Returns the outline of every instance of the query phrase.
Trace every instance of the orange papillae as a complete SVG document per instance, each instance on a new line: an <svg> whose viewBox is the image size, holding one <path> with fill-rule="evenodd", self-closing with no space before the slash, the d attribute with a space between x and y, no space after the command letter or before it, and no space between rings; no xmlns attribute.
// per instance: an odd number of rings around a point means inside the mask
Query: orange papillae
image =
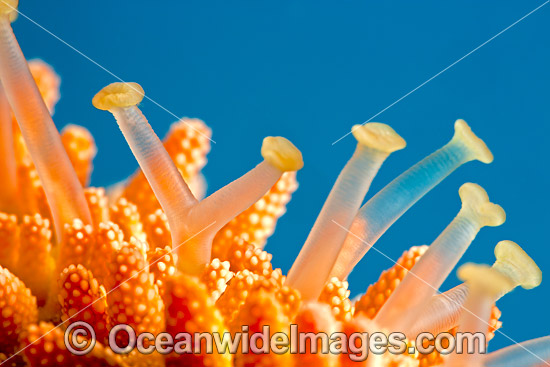
<svg viewBox="0 0 550 367"><path fill-rule="evenodd" d="M349 285L348 281L341 281L337 278L333 277L326 284L319 298L319 302L321 302L329 305L336 319L340 321L350 320L353 316L354 310L353 306L349 298L350 292L348 289Z"/></svg>
<svg viewBox="0 0 550 367"><path fill-rule="evenodd" d="M60 291L58 297L62 312L61 321L66 322L63 326L66 328L72 323L80 321L93 325L97 340L102 343L106 343L108 339L108 323L106 311L107 306L105 297L106 293L104 287L100 285L92 273L81 265L72 265L62 271L58 282Z"/></svg>
<svg viewBox="0 0 550 367"><path fill-rule="evenodd" d="M291 320L295 317L299 310L302 305L302 299L301 295L299 291L287 285L283 284L276 293L276 296L280 303L283 309L284 314L288 316Z"/></svg>
<svg viewBox="0 0 550 367"><path fill-rule="evenodd" d="M227 287L225 291L217 301L216 305L222 314L225 320L232 320L237 310L244 302L252 290L254 285L258 280L260 276L247 270L243 270L236 273Z"/></svg>
<svg viewBox="0 0 550 367"><path fill-rule="evenodd" d="M231 280L234 275L234 272L230 270L230 264L227 260L222 262L218 258L214 259L208 264L200 278L202 282L206 285L208 291L212 298L215 303L227 287L227 283Z"/></svg>
<svg viewBox="0 0 550 367"><path fill-rule="evenodd" d="M92 135L86 128L76 125L66 125L61 132L61 136L62 142L80 182L83 187L88 186L93 168L92 162L97 152L97 149Z"/></svg>
<svg viewBox="0 0 550 367"><path fill-rule="evenodd" d="M141 241L145 241L146 237L141 220L140 215L135 204L132 203L125 198L119 198L110 208L110 219L119 226L123 233L125 238L128 239L133 236Z"/></svg>
<svg viewBox="0 0 550 367"><path fill-rule="evenodd" d="M296 324L300 333L325 333L329 336L338 330L339 326L333 315L329 306L323 303L315 302L307 302L302 307L292 324ZM298 353L293 355L294 365L302 367L339 367L338 355L334 354L327 354L321 353L322 339L317 339L318 343L313 344L311 339L306 340L305 346L307 353L302 354ZM311 348L316 346L317 348L316 354Z"/></svg>
<svg viewBox="0 0 550 367"><path fill-rule="evenodd" d="M91 213L93 223L96 230L101 222L102 223L109 221L109 212L108 199L105 193L105 188L88 187L84 189L84 194L89 208Z"/></svg>
<svg viewBox="0 0 550 367"><path fill-rule="evenodd" d="M52 213L58 239L62 237L64 224L70 223L78 218L88 225L91 221L90 215L81 186L65 151L58 132L31 73L11 27L9 14L14 9L4 8L0 17L0 78L10 105L19 125L28 150L42 182Z"/></svg>
<svg viewBox="0 0 550 367"><path fill-rule="evenodd" d="M20 243L19 262L17 270L17 274L32 291L33 295L37 297L38 304L41 305L46 301L51 280L54 275L55 267L55 263L51 252L52 248L50 223L48 219L42 218L38 213L33 216L24 216L20 226Z"/></svg>
<svg viewBox="0 0 550 367"><path fill-rule="evenodd" d="M124 242L120 250L115 253L109 264L109 269L112 275L106 282L109 323L113 327L119 324L126 324L130 326L139 334L143 332L149 332L156 335L165 329L164 306L154 282L154 277L149 271L148 265L141 250L141 246L135 238L131 238L130 242ZM127 342L128 333L120 332L117 336L117 341ZM127 344L118 344L124 346Z"/></svg>
<svg viewBox="0 0 550 367"><path fill-rule="evenodd" d="M0 324L2 327L0 334L0 351L8 353L13 353L18 346L18 336L31 324L37 322L38 318L37 306L35 297L31 295L31 291L14 275L8 270L0 266Z"/></svg>
<svg viewBox="0 0 550 367"><path fill-rule="evenodd" d="M172 335L175 343L181 340L175 337L179 333L211 333L217 333L221 339L227 330L221 314L214 304L205 285L195 277L180 273L167 279L164 299L166 307L166 331ZM218 354L215 347L212 354L206 354L206 341L200 341L201 348L200 353L176 355L168 355L166 362L167 367L185 366L196 367L208 366L217 367L228 367L232 365L232 357L231 353ZM193 338L186 343L189 352L193 351L196 340Z"/></svg>
<svg viewBox="0 0 550 367"><path fill-rule="evenodd" d="M211 136L211 131L200 119L189 119L185 118L172 124L168 133L164 139L163 144L170 157L195 196L200 199L204 196L204 192L206 188L202 187L199 177L201 171L207 161L206 156L210 150L211 144L209 139ZM140 169L131 179L124 191L124 196L138 205L141 215L145 216L154 212L161 207L145 176Z"/></svg>
<svg viewBox="0 0 550 367"><path fill-rule="evenodd" d="M280 332L290 335L289 330L290 321L283 311L282 307L275 294L271 291L263 289L258 289L250 294L230 324L230 329L232 333L241 332L243 326L248 327L249 336L255 333L263 333L263 326L269 326L269 331L271 335ZM252 348L249 353L245 354L240 349L235 356L234 367L262 366L292 366L292 355L289 353L270 353L264 354L261 352L255 354ZM262 348L262 340L256 343L256 350ZM263 346L263 350L269 350L270 346L266 342Z"/></svg>
<svg viewBox="0 0 550 367"><path fill-rule="evenodd" d="M268 276L264 276L257 274L245 269L236 273L229 283L225 291L218 300L216 304L224 317L228 322L232 322L238 311L245 302L248 296L260 290L264 290L274 294L281 306L284 314L290 318L295 316L301 304L301 299L300 294L296 290L285 285L283 285L285 278L282 274L280 269L273 270Z"/></svg>
<svg viewBox="0 0 550 367"><path fill-rule="evenodd" d="M18 236L19 230L16 216L12 214L0 213L0 266L9 269L13 272L15 272L18 258L19 238Z"/></svg>
<svg viewBox="0 0 550 367"><path fill-rule="evenodd" d="M95 277L102 285L106 284L111 275L109 267L108 268L109 259L113 258L115 253L121 248L124 236L118 225L111 222L107 222L103 223L99 223L98 227L95 229L93 245L90 249L89 254L88 268L91 270Z"/></svg>
<svg viewBox="0 0 550 367"><path fill-rule="evenodd" d="M81 264L87 267L90 256L90 250L93 246L94 241L93 234L93 228L91 224L86 225L79 219L75 219L73 222L64 226L64 237L65 245L61 247L57 264L57 268L59 273L71 264Z"/></svg>
<svg viewBox="0 0 550 367"><path fill-rule="evenodd" d="M149 263L149 270L151 274L153 274L155 283L158 288L158 291L161 297L164 295L166 285L165 284L167 278L176 274L175 257L176 256L172 251L170 247L167 246L163 248L158 247L154 250L150 250L147 254L147 259Z"/></svg>
<svg viewBox="0 0 550 367"><path fill-rule="evenodd" d="M207 162L206 157L210 150L211 146L211 142L209 139L212 135L211 129L201 120L196 118L183 118L183 119L171 125L170 129L164 140L164 145L166 150L172 158L175 163L177 168L181 171L185 179L191 181L199 174Z"/></svg>
<svg viewBox="0 0 550 367"><path fill-rule="evenodd" d="M271 262L272 258L272 255L258 248L254 245L249 243L242 239L235 238L233 242L229 247L227 252L226 259L229 261L231 270L235 272L243 270L248 270L259 275L268 276L273 270Z"/></svg>
<svg viewBox="0 0 550 367"><path fill-rule="evenodd" d="M355 314L365 314L368 318L373 319L376 315L382 306L409 270L413 267L416 262L427 250L429 246L412 246L409 250L405 251L401 257L397 260L397 264L393 266L389 269L382 272L377 282L369 286L368 291L355 303Z"/></svg>
<svg viewBox="0 0 550 367"><path fill-rule="evenodd" d="M166 246L171 247L172 245L171 234L166 216L162 209L158 209L153 213L149 214L143 217L143 227L146 234L148 243L151 248L156 248L158 247L163 248Z"/></svg>
<svg viewBox="0 0 550 367"><path fill-rule="evenodd" d="M221 259L225 259L228 250L237 237L250 243L259 248L263 248L268 238L273 234L277 221L286 211L286 205L290 200L292 195L298 187L296 179L296 172L286 172L281 177L265 195L249 208L234 218L221 229L216 235L213 241L212 248L212 258L217 257Z"/></svg>
<svg viewBox="0 0 550 367"><path fill-rule="evenodd" d="M113 353L110 348L105 347L98 342L88 354L81 356L75 355L67 350L64 341L64 331L50 323L40 322L39 324L31 325L22 336L21 340L23 345L28 347L24 349L23 354L30 367L84 366L89 367L121 367L126 366L121 357ZM78 341L84 342L84 338Z"/></svg>

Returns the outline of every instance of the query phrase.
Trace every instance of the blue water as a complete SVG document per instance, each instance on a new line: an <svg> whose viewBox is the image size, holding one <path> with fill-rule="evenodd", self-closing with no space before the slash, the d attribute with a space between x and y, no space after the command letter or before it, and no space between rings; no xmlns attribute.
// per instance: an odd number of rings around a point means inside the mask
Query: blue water
<svg viewBox="0 0 550 367"><path fill-rule="evenodd" d="M202 118L213 130L215 142L205 172L211 192L243 174L261 160L259 152L263 136L282 135L293 141L303 152L306 167L298 174L300 186L266 249L274 254L274 264L287 272L304 241L338 173L355 148L353 136L331 145L354 125L370 118L544 2L540 1L397 1L385 2L347 1L209 1L163 2L162 7L150 1L64 1L46 2L21 0L20 11L122 79L141 83L148 96L176 115ZM452 135L454 119L464 118L493 151L496 160L490 166L475 162L462 167L405 214L375 246L393 260L411 245L429 244L459 211L458 187L467 180L484 186L493 200L505 208L509 217L503 227L483 229L462 260L493 263L493 246L503 238L516 241L539 262L543 272L550 269L548 224L550 217L548 154L550 79L550 3L373 119L389 124L408 141L408 148L391 156L372 185L368 198L405 169L448 141ZM111 115L93 108L90 100L97 91L115 78L21 16L14 27L27 58L40 57L54 66L62 78L62 98L53 117L60 128L68 123L82 124L93 132L99 149L92 184L105 186L129 175L138 167ZM500 301L504 333L518 342L550 333L548 309L550 282L532 291L517 290ZM364 292L382 270L393 265L387 258L371 250L350 277L352 293ZM161 137L176 118L147 100L141 108ZM491 345L491 350L513 343L499 333ZM444 285L444 290L458 283L454 273Z"/></svg>

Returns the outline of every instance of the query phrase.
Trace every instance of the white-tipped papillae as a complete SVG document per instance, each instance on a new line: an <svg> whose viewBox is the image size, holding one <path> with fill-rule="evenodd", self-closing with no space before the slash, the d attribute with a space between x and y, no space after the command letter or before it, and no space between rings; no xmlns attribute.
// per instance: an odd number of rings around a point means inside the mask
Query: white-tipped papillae
<svg viewBox="0 0 550 367"><path fill-rule="evenodd" d="M463 164L473 160L489 163L493 160L493 156L483 141L477 137L463 120L457 120L455 124L455 134L450 142L410 168L391 182L373 197L362 207L353 221L331 274L341 279L345 279L355 266L374 244L396 220L400 217L415 203L451 173Z"/></svg>
<svg viewBox="0 0 550 367"><path fill-rule="evenodd" d="M45 192L52 214L58 239L62 238L63 228L64 223L71 223L75 219L80 219L86 224L91 224L91 216L80 183L63 146L58 132L30 72L25 58L12 31L8 14L2 14L0 18L0 77L8 100L18 122L29 152L44 188Z"/></svg>
<svg viewBox="0 0 550 367"><path fill-rule="evenodd" d="M355 152L338 177L308 237L288 275L287 281L288 285L299 290L304 299L315 299L320 293L328 278L346 234L335 222L342 226L349 227L367 192L373 179L386 158L394 151L405 147L405 141L388 125L377 123L370 123L362 126L355 126L352 130L358 142Z"/></svg>
<svg viewBox="0 0 550 367"><path fill-rule="evenodd" d="M16 163L15 158L13 132L12 125L11 110L2 85L0 83L0 172L2 172L2 179L0 179L0 211L7 213L18 213L17 196Z"/></svg>
<svg viewBox="0 0 550 367"><path fill-rule="evenodd" d="M540 367L550 365L550 336L543 337L527 341L507 347L487 355L483 359L483 367L510 367L514 366L523 367Z"/></svg>
<svg viewBox="0 0 550 367"><path fill-rule="evenodd" d="M462 207L459 213L447 227L430 246L426 252L414 266L395 290L381 309L375 319L378 324L391 330L399 330L406 332L413 326L413 322L429 303L431 298L437 291L464 253L482 227L501 225L505 219L504 210L499 206L490 202L485 190L478 185L467 183L460 187L459 193L462 201Z"/></svg>

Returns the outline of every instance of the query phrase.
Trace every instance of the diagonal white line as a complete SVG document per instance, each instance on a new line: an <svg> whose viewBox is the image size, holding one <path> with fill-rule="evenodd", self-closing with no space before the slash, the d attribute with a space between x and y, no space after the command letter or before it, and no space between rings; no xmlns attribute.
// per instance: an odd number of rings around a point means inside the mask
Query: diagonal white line
<svg viewBox="0 0 550 367"><path fill-rule="evenodd" d="M120 287L127 282L136 277L141 273L146 270L159 261L162 260L162 257L147 265L141 269L132 276L125 280L105 294L67 319L50 330L23 348L19 350L15 353L0 363L0 367L2 365L34 344L58 328L65 324L79 314L95 304L97 302L107 297L111 293ZM169 253L171 254L184 244L191 240L210 227L216 223L216 221L214 221L208 225L183 242L177 246L171 249Z"/></svg>
<svg viewBox="0 0 550 367"><path fill-rule="evenodd" d="M97 62L93 59L82 52L46 28L15 8L9 4L4 1L6 0L0 0L5 4L11 8L23 17L59 41L86 59L116 79L121 82L125 82L124 80ZM178 121L183 119L178 116L145 94L143 94L144 97L145 98L172 116L178 120ZM216 142L212 139L199 130L188 124L190 128L199 134L205 137L213 143L216 144ZM130 87L140 94L143 93L132 87Z"/></svg>
<svg viewBox="0 0 550 367"><path fill-rule="evenodd" d="M444 293L440 293L438 289L437 289L420 277L410 270L407 269L385 254L374 246L370 245L359 236L355 234L348 229L332 219L332 222L348 233L350 235L356 238L360 241L369 246L381 255L390 261L395 265L397 265L407 271L407 274L410 274L431 288L436 292L442 295L452 302L453 301L449 296ZM499 329L495 330L508 339L513 343L519 346L526 351L545 364L545 365L550 366L550 363L547 362L542 358L530 350L520 343L516 341L503 332ZM460 308L476 318L480 321L484 323L489 327L491 327L491 325L468 309L462 305Z"/></svg>
<svg viewBox="0 0 550 367"><path fill-rule="evenodd" d="M475 48L457 60L440 71L436 74L419 85L371 117L361 124L360 126L364 125L398 103L424 86L448 70L480 49L519 23L531 15L539 10L550 2L550 0L548 0L519 19L507 27L496 34L492 37ZM332 143L334 145L352 133L354 131L353 129Z"/></svg>

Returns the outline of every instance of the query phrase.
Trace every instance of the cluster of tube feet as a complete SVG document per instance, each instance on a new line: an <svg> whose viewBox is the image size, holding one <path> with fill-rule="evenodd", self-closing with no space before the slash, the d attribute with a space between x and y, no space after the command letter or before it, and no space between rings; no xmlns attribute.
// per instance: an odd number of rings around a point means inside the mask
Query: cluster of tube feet
<svg viewBox="0 0 550 367"><path fill-rule="evenodd" d="M454 219L429 246L412 247L361 296L352 303L346 279L372 246L407 210L461 165L474 160L489 163L494 159L489 149L462 119L455 122L453 139L401 174L363 204L370 185L384 162L392 153L405 148L405 140L386 124L369 123L351 128L358 145L335 182L306 241L286 277L271 265L272 255L262 250L297 186L295 173L303 167L302 153L284 137L265 137L261 150L262 161L243 176L204 198L204 182L200 172L210 149L210 129L200 120L185 119L176 123L162 142L138 107L145 94L138 83L113 83L100 90L91 101L96 108L111 112L141 168L123 186L106 194L103 188L88 187L95 144L87 129L71 125L59 133L51 117L59 95L57 75L43 62L26 62L10 25L18 1L0 1L0 297L0 365L31 366L254 366L491 366L535 367L550 364L550 337L543 337L491 353L370 354L364 361L354 362L352 349L344 348L343 353L208 353L140 355L134 351L122 356L108 349L108 332L119 323L129 325L138 332L177 334L181 332L237 332L247 324L251 333L269 324L272 332L287 332L293 323L303 332L404 332L411 346L419 333L463 332L482 333L490 340L501 325L496 301L517 287L529 289L539 286L542 276L535 262L513 241L500 241L494 249L496 260L493 265L465 264L458 269L458 277L465 283L445 292L438 291L482 228L504 224L505 210L491 201L483 187L465 182L458 190L462 205ZM98 344L88 355L76 356L64 344L64 331L77 320L93 324Z"/></svg>

